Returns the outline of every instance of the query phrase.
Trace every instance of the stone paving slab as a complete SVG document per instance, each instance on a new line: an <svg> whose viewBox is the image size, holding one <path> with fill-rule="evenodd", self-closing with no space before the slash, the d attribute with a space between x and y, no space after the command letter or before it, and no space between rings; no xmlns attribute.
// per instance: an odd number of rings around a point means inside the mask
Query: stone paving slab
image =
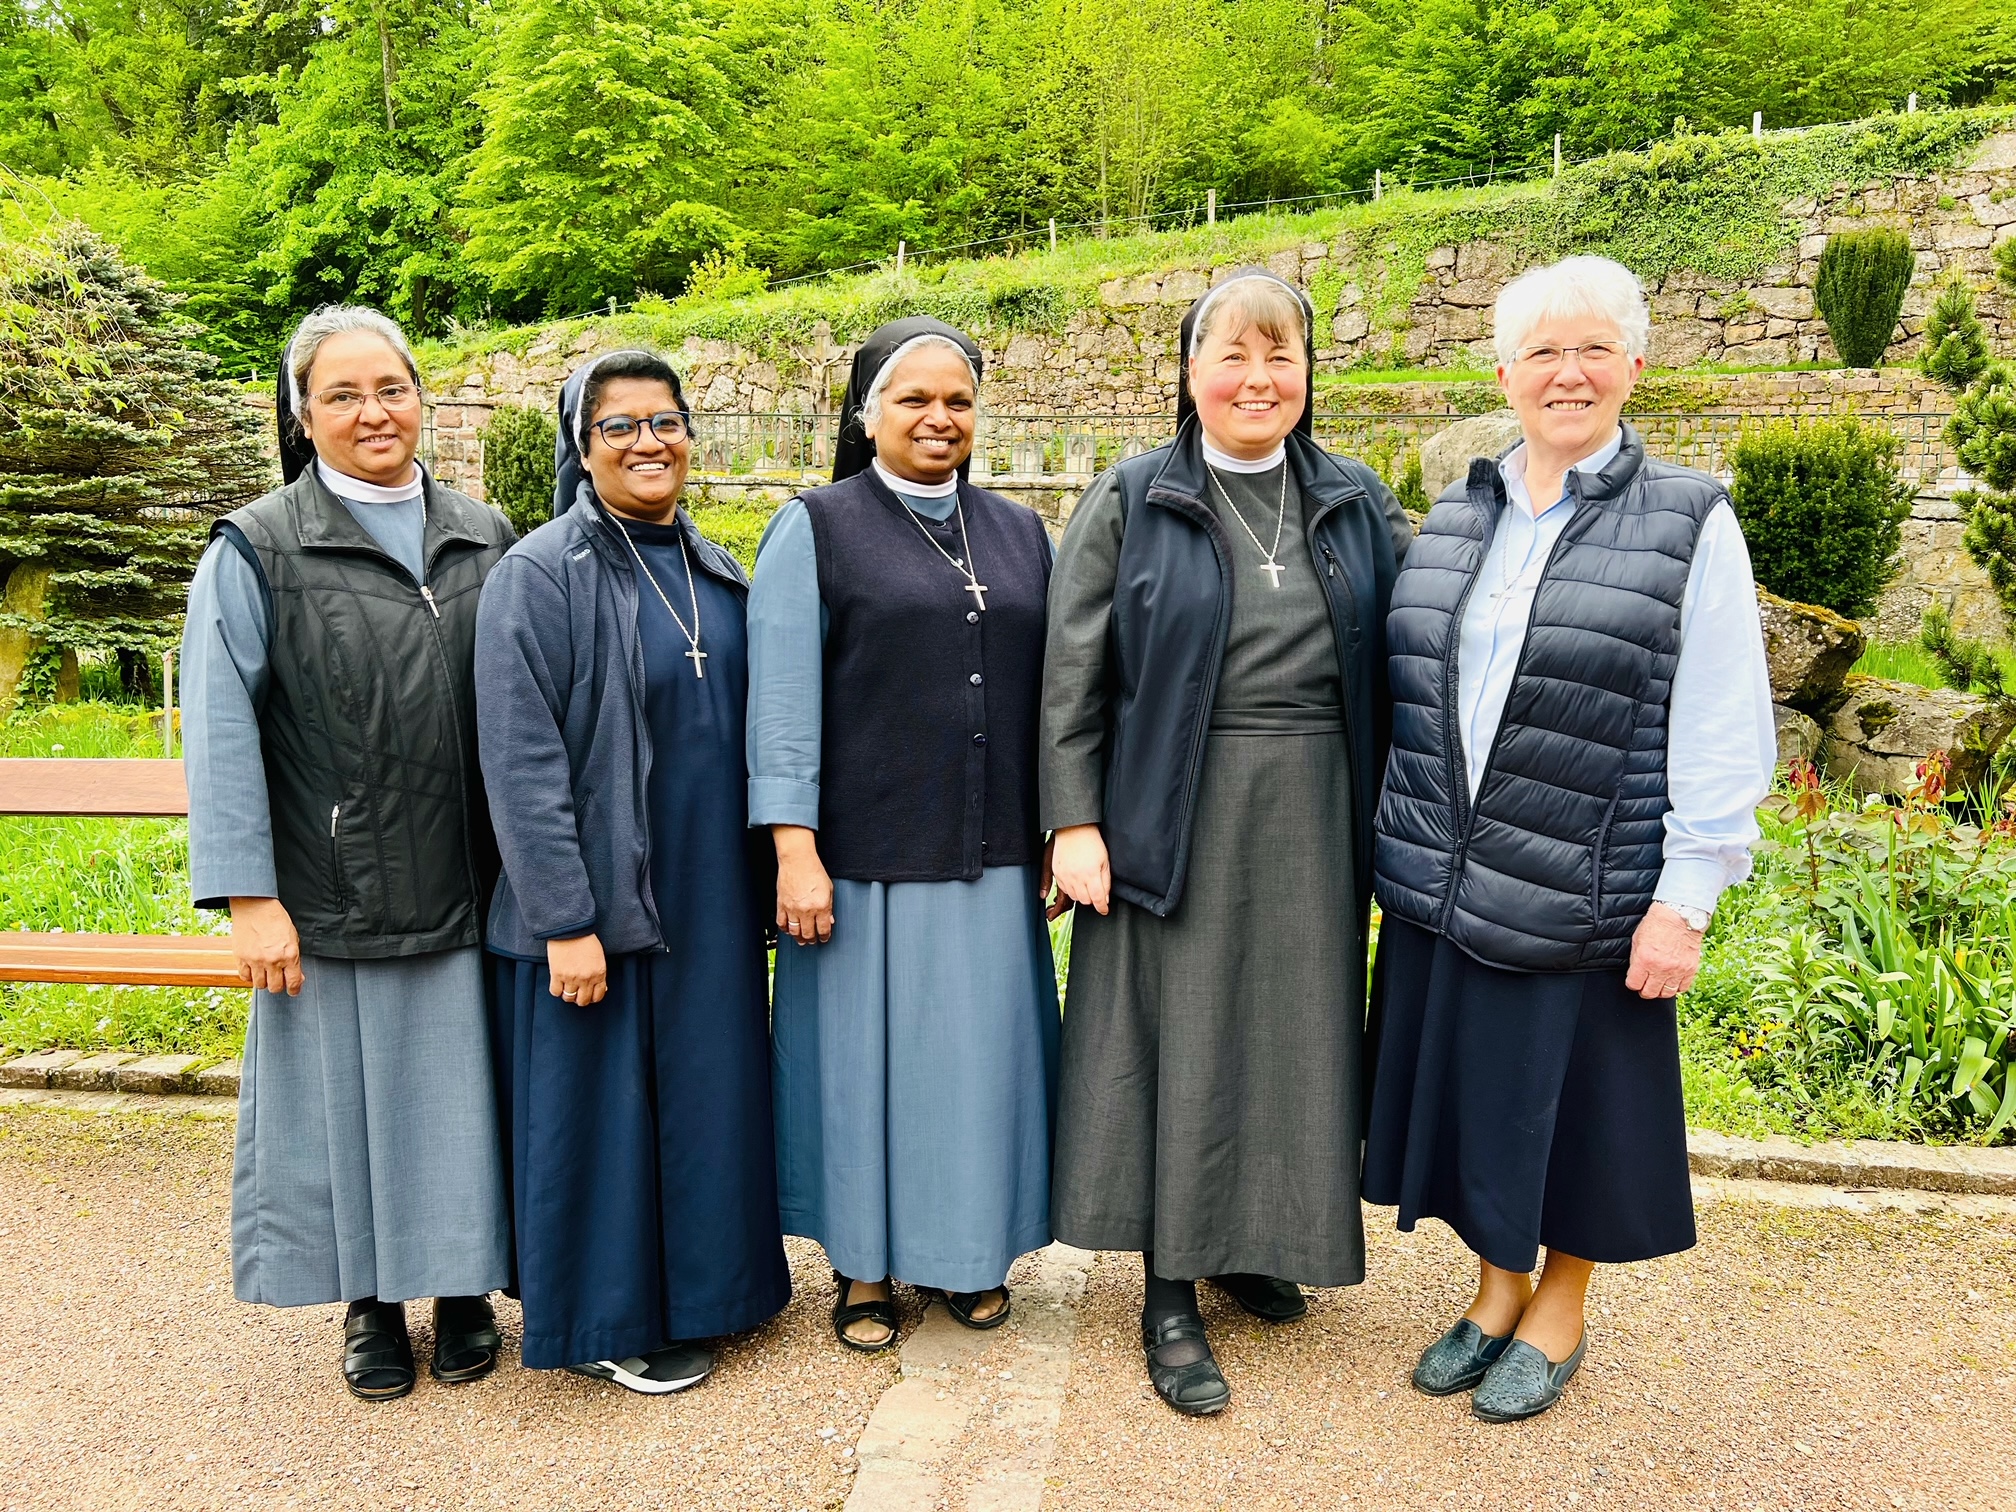
<svg viewBox="0 0 2016 1512"><path fill-rule="evenodd" d="M195 1090L204 1095L236 1098L239 1094L241 1063L239 1059L233 1058L202 1069L195 1077Z"/></svg>
<svg viewBox="0 0 2016 1512"><path fill-rule="evenodd" d="M51 1073L49 1083L50 1087L76 1091L109 1091L114 1089L113 1074L120 1068L141 1058L135 1054L126 1052L104 1052L82 1057Z"/></svg>
<svg viewBox="0 0 2016 1512"><path fill-rule="evenodd" d="M112 1076L113 1090L162 1095L193 1091L193 1074L202 1064L204 1058L191 1055L155 1055L137 1059L116 1069Z"/></svg>
<svg viewBox="0 0 2016 1512"><path fill-rule="evenodd" d="M1929 1146L1873 1141L1804 1145L1778 1135L1755 1141L1695 1130L1689 1136L1690 1167L1697 1176L1821 1183L1845 1187L1906 1187L1924 1190L1985 1195L2016 1195L2016 1147L1986 1148L1967 1146Z"/></svg>
<svg viewBox="0 0 2016 1512"><path fill-rule="evenodd" d="M38 1052L19 1057L0 1067L0 1087L48 1087L51 1073L82 1058L82 1051L57 1049Z"/></svg>

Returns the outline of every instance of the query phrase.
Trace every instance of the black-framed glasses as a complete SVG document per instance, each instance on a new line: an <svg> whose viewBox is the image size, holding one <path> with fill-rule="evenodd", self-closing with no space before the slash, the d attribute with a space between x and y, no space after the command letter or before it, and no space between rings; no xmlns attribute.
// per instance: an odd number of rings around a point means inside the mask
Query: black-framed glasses
<svg viewBox="0 0 2016 1512"><path fill-rule="evenodd" d="M591 429L599 433L608 446L618 451L632 449L647 426L662 445L674 446L688 438L689 430L685 416L678 410L667 410L642 418L621 415L611 416L593 423Z"/></svg>

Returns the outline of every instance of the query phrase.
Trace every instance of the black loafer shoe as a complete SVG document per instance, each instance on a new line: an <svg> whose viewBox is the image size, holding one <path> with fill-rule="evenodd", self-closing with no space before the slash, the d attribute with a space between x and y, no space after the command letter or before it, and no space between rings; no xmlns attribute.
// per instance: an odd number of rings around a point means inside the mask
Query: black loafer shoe
<svg viewBox="0 0 2016 1512"><path fill-rule="evenodd" d="M1424 1351L1411 1377L1413 1387L1427 1395L1441 1397L1472 1389L1482 1381L1488 1370L1504 1353L1513 1338L1511 1334L1495 1337L1485 1335L1473 1321L1463 1317Z"/></svg>
<svg viewBox="0 0 2016 1512"><path fill-rule="evenodd" d="M502 1341L488 1297L437 1298L434 1305L435 1344L429 1372L438 1381L452 1384L476 1380L495 1368Z"/></svg>
<svg viewBox="0 0 2016 1512"><path fill-rule="evenodd" d="M377 1303L353 1312L345 1321L343 1374L346 1387L354 1397L369 1401L385 1401L402 1397L412 1391L416 1378L415 1361L401 1303Z"/></svg>
<svg viewBox="0 0 2016 1512"><path fill-rule="evenodd" d="M1211 1282L1229 1295L1249 1314L1271 1324L1291 1322L1304 1317L1308 1310L1307 1301L1299 1286L1294 1283L1270 1276L1248 1273L1233 1273L1210 1278Z"/></svg>
<svg viewBox="0 0 2016 1512"><path fill-rule="evenodd" d="M1214 1360L1201 1318L1194 1314L1180 1314L1159 1319L1153 1326L1143 1325L1143 1341L1150 1381L1160 1398L1176 1411L1188 1415L1209 1415L1221 1411L1229 1402L1230 1390Z"/></svg>
<svg viewBox="0 0 2016 1512"><path fill-rule="evenodd" d="M1551 1362L1542 1350L1515 1338L1485 1374L1473 1397L1473 1414L1482 1421L1497 1423L1510 1422L1533 1417L1553 1406L1580 1365L1587 1349L1588 1336L1586 1328L1573 1353L1558 1365Z"/></svg>

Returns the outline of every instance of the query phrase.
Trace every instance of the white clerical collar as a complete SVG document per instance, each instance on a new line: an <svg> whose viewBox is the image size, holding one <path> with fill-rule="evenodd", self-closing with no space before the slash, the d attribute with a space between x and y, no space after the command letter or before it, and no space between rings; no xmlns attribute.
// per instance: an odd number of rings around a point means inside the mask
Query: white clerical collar
<svg viewBox="0 0 2016 1512"><path fill-rule="evenodd" d="M1268 472L1281 465L1285 457L1285 442L1279 445L1267 456L1257 460L1235 457L1216 448L1205 436L1202 440L1203 458L1209 466L1223 471L1245 474L1256 474Z"/></svg>
<svg viewBox="0 0 2016 1512"><path fill-rule="evenodd" d="M878 477L893 492L915 498L946 498L956 494L958 485L957 475L937 484L924 483L899 477L884 467L879 458L871 459L871 466Z"/></svg>
<svg viewBox="0 0 2016 1512"><path fill-rule="evenodd" d="M410 480L403 484L388 486L377 485L336 470L318 457L317 470L323 484L340 497L359 503L389 504L410 501L424 494L424 475L418 463L413 464Z"/></svg>

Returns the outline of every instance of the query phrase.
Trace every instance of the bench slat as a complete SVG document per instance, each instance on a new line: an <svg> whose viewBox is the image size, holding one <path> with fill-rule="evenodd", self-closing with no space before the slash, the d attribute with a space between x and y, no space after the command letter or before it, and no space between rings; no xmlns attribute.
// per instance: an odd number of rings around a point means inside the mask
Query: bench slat
<svg viewBox="0 0 2016 1512"><path fill-rule="evenodd" d="M0 758L0 815L125 817L182 817L189 812L183 761L177 759L68 758Z"/></svg>
<svg viewBox="0 0 2016 1512"><path fill-rule="evenodd" d="M244 987L228 938L207 936L108 935L0 931L0 980L25 982L176 986L181 987Z"/></svg>

